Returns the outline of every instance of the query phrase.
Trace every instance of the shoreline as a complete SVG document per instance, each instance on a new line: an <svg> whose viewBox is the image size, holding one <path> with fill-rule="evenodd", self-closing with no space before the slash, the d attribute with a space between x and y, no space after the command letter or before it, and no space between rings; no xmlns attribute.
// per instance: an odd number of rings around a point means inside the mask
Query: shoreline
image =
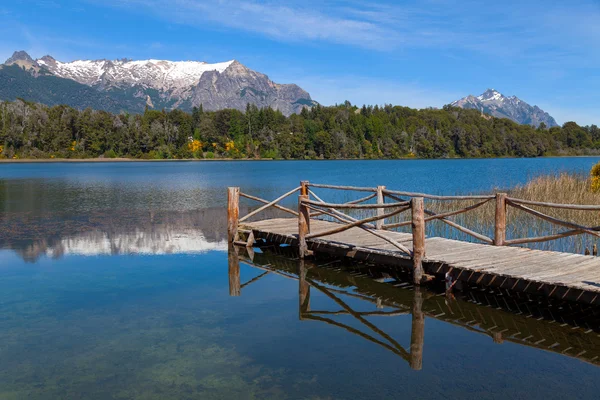
<svg viewBox="0 0 600 400"><path fill-rule="evenodd" d="M463 160L524 159L571 158L600 158L600 155L566 155L564 156L517 157L492 157L470 158L422 158L410 157L390 159L371 159L355 158L333 159L283 159L263 158L259 159L251 158L242 158L238 159L230 158L198 159L147 159L125 158L103 158L51 159L0 159L0 164L15 164L38 163L127 163L150 162L207 162L230 161L258 162L263 161L396 161L419 160Z"/></svg>

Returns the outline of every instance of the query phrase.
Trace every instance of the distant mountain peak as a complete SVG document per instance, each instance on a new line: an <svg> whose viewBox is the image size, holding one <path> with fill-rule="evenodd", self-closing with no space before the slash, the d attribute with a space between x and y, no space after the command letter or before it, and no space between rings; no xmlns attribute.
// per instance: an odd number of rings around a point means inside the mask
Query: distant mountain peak
<svg viewBox="0 0 600 400"><path fill-rule="evenodd" d="M506 97L499 92L492 88L493 89L487 89L484 93L479 96L476 98L482 101L498 100L503 101Z"/></svg>
<svg viewBox="0 0 600 400"><path fill-rule="evenodd" d="M264 74L251 70L236 60L214 63L199 61L174 61L153 59L143 60L119 59L77 60L69 62L62 62L48 55L34 61L26 52L16 52L4 65L16 64L35 75L44 74L70 80L126 101L129 106L122 108L129 111L141 111L147 105L157 108L190 110L194 107L202 104L205 110L216 110L226 108L245 109L248 102L262 108L269 106L287 115L300 112L303 107L310 107L316 104L307 92L295 85L287 85L274 83ZM24 88L23 98L30 98L33 91ZM131 108L131 104L138 104L135 110Z"/></svg>
<svg viewBox="0 0 600 400"><path fill-rule="evenodd" d="M542 110L537 106L532 106L514 95L508 97L493 88L489 88L478 96L471 95L455 101L450 104L454 106L469 109L476 109L484 113L500 118L508 118L518 123L539 126L542 122L548 127L556 126L558 125L552 116Z"/></svg>
<svg viewBox="0 0 600 400"><path fill-rule="evenodd" d="M20 50L22 51L15 51L12 56L5 61L6 66L7 65L11 65L19 61L24 61L32 64L35 62L34 61L26 51Z"/></svg>

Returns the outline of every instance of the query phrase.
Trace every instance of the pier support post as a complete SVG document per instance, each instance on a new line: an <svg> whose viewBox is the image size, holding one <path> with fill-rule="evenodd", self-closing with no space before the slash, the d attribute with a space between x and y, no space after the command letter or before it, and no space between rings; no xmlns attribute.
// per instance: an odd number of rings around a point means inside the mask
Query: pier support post
<svg viewBox="0 0 600 400"><path fill-rule="evenodd" d="M412 228L413 250L413 284L418 285L421 283L423 275L423 269L422 262L425 256L425 231L424 208L424 201L422 197L416 197L411 200L412 216Z"/></svg>
<svg viewBox="0 0 600 400"><path fill-rule="evenodd" d="M240 191L239 187L229 187L228 190L228 240L230 243L234 242L237 238L238 232L239 210L239 195Z"/></svg>
<svg viewBox="0 0 600 400"><path fill-rule="evenodd" d="M310 286L306 280L307 270L304 259L300 259L298 262L299 289L299 319L301 320L305 319L303 317L304 313L310 312Z"/></svg>
<svg viewBox="0 0 600 400"><path fill-rule="evenodd" d="M380 205L384 204L385 201L383 191L387 187L383 186L378 186L377 189L377 204ZM380 230L383 229L384 222L384 218L376 221L376 229ZM385 212L384 208L377 208L377 215L378 217L384 214Z"/></svg>
<svg viewBox="0 0 600 400"><path fill-rule="evenodd" d="M411 342L410 347L410 355L409 364L411 369L416 370L422 370L422 362L424 342L424 324L425 318L422 309L423 299L423 295L420 287L414 287L414 295L412 309Z"/></svg>
<svg viewBox="0 0 600 400"><path fill-rule="evenodd" d="M302 202L309 199L309 195L300 195L298 202L298 225L299 257L302 259L308 255L308 249L305 236L310 233L310 209Z"/></svg>
<svg viewBox="0 0 600 400"><path fill-rule="evenodd" d="M494 245L499 246L503 246L505 242L506 238L506 203L507 193L497 193L496 196L495 226Z"/></svg>
<svg viewBox="0 0 600 400"><path fill-rule="evenodd" d="M228 266L229 288L229 296L240 296L241 292L240 275L240 267L238 251L237 247L229 243L228 256Z"/></svg>

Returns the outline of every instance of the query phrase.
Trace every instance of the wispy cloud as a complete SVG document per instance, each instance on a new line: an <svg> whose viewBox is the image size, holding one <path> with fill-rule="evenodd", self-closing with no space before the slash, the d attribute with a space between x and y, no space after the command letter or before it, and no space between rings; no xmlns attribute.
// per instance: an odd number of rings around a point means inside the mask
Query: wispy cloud
<svg viewBox="0 0 600 400"><path fill-rule="evenodd" d="M473 51L510 60L517 59L546 60L550 58L566 60L600 49L600 4L594 0L575 0L566 4L546 4L543 8L539 2L509 0L501 3L482 5L479 1L465 0L460 2L440 0L408 1L401 4L357 1L288 1L284 6L281 2L249 0L171 0L167 8L162 0L108 0L108 4L147 10L172 22L206 27L207 23L263 35L282 41L293 42L326 42L390 52L402 48L425 47Z"/></svg>
<svg viewBox="0 0 600 400"><path fill-rule="evenodd" d="M280 40L296 42L308 40L347 44L360 47L382 49L393 44L399 40L394 30L366 18L353 18L345 13L329 13L310 7L310 2L306 3L293 2L289 5L282 5L276 2L262 2L247 0L211 0L207 1L191 0L173 0L166 9L161 0L113 0L113 5L128 7L144 7L149 11L160 10L160 15L172 22L206 27L207 22L238 30L254 32Z"/></svg>

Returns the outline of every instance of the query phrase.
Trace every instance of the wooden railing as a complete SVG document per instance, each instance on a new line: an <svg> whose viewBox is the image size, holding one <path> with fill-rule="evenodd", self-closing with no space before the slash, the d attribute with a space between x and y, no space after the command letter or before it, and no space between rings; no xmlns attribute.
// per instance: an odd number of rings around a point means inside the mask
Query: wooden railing
<svg viewBox="0 0 600 400"><path fill-rule="evenodd" d="M600 205L579 205L550 203L512 198L504 193L489 195L451 196L389 190L384 186L372 187L360 187L320 184L302 181L299 186L271 201L263 199L240 192L239 188L229 188L228 219L229 242L236 242L239 223L243 222L263 211L271 207L293 215L298 219L298 240L299 254L301 258L311 254L308 241L329 237L354 228L358 228L388 243L412 259L414 283L422 282L423 270L422 264L425 257L425 231L427 222L439 221L483 243L498 246L534 243L553 240L580 234L589 234L600 238L600 226L589 227L560 219L530 208L530 206L587 211L600 211ZM558 233L542 236L506 239L507 210L509 206L569 230ZM469 212L483 206L491 201L495 201L494 233L493 238L463 226L449 218ZM365 192L370 194L361 198L341 203L324 201L313 189L322 189L353 192ZM425 200L441 202L464 201L476 201L476 203L453 210L435 213L425 207ZM385 230L392 230L409 226L412 234L412 250L390 236L385 234ZM239 196L264 204L262 206L239 219ZM339 225L324 231L311 231L311 221L318 217L328 217ZM283 200L299 191L298 204L298 212L278 204ZM372 211L373 215L363 218L359 218L349 215L349 211ZM390 218L410 212L410 217L403 221L386 223ZM251 246L254 241L252 235L247 242L239 243ZM366 203L375 198L377 203Z"/></svg>

